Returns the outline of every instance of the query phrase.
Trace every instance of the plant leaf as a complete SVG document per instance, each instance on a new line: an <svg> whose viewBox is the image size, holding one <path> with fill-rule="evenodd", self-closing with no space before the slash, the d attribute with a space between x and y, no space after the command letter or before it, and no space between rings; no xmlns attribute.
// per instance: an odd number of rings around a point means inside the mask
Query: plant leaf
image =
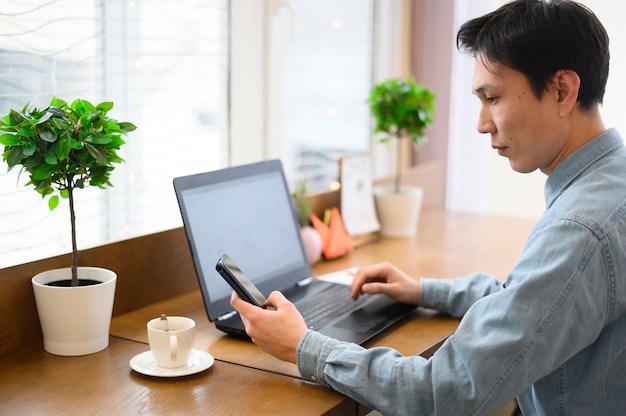
<svg viewBox="0 0 626 416"><path fill-rule="evenodd" d="M38 125L45 123L53 114L50 112L46 111L46 113L40 118L39 119L36 123Z"/></svg>
<svg viewBox="0 0 626 416"><path fill-rule="evenodd" d="M37 136L38 132L35 130L29 127L25 127L21 129L15 134L18 136L30 137L34 137Z"/></svg>
<svg viewBox="0 0 626 416"><path fill-rule="evenodd" d="M56 171L58 169L58 165L44 164L37 168L33 174L32 175L33 179L36 180L43 180L47 179L53 175Z"/></svg>
<svg viewBox="0 0 626 416"><path fill-rule="evenodd" d="M71 139L67 136L62 138L61 139L57 145L56 150L56 156L60 161L66 160L69 156L71 148L70 143Z"/></svg>
<svg viewBox="0 0 626 416"><path fill-rule="evenodd" d="M47 152L45 155L45 162L49 165L56 165L58 164L58 160L56 154L51 152Z"/></svg>
<svg viewBox="0 0 626 416"><path fill-rule="evenodd" d="M0 136L0 144L4 145L5 146L15 146L19 145L21 141L19 137L17 135L11 134L3 134L1 135Z"/></svg>
<svg viewBox="0 0 626 416"><path fill-rule="evenodd" d="M70 138L69 140L69 144L70 148L78 150L80 150L84 148L84 144L73 138Z"/></svg>
<svg viewBox="0 0 626 416"><path fill-rule="evenodd" d="M36 149L36 141L32 140L23 145L23 155L26 156L31 156L35 153Z"/></svg>
<svg viewBox="0 0 626 416"><path fill-rule="evenodd" d="M99 164L105 164L106 162L106 156L105 152L104 152L95 146L89 143L85 143L85 147L86 146L89 153L93 158L97 160Z"/></svg>
<svg viewBox="0 0 626 416"><path fill-rule="evenodd" d="M23 153L23 148L21 147L12 147L4 156L10 170L15 166L20 163Z"/></svg>
<svg viewBox="0 0 626 416"><path fill-rule="evenodd" d="M9 124L14 126L18 125L23 121L25 120L25 117L20 113L14 110L11 110L9 114Z"/></svg>
<svg viewBox="0 0 626 416"><path fill-rule="evenodd" d="M50 106L64 107L63 106L67 104L66 101L63 100L58 98L59 97L54 97L51 99Z"/></svg>
<svg viewBox="0 0 626 416"><path fill-rule="evenodd" d="M67 114L60 108L55 106L50 106L47 111L48 115L48 117L53 116L63 118L67 118Z"/></svg>
<svg viewBox="0 0 626 416"><path fill-rule="evenodd" d="M57 117L53 117L50 121L51 125L55 128L59 130L70 130L71 128L71 124L65 119Z"/></svg>
<svg viewBox="0 0 626 416"><path fill-rule="evenodd" d="M39 137L43 140L50 143L54 143L57 139L57 135L55 134L50 130L46 129L47 130L43 130L39 133Z"/></svg>
<svg viewBox="0 0 626 416"><path fill-rule="evenodd" d="M48 206L50 211L54 210L59 204L59 197L56 195L54 195L50 197L48 201Z"/></svg>
<svg viewBox="0 0 626 416"><path fill-rule="evenodd" d="M109 111L113 108L114 104L113 102L102 102L97 105L96 108L104 111L105 113Z"/></svg>
<svg viewBox="0 0 626 416"><path fill-rule="evenodd" d="M133 123L127 122L120 122L119 125L120 129L126 132L130 132L135 130L137 128Z"/></svg>
<svg viewBox="0 0 626 416"><path fill-rule="evenodd" d="M86 142L96 144L107 144L113 141L113 138L105 134L91 134L84 139Z"/></svg>

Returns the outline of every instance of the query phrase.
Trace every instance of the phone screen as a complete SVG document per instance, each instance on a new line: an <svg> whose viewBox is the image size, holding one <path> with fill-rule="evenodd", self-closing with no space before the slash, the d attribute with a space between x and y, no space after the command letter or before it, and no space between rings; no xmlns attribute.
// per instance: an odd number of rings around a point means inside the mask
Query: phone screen
<svg viewBox="0 0 626 416"><path fill-rule="evenodd" d="M228 255L224 254L219 260L216 266L216 270L220 273L229 284L237 293L240 297L248 302L263 308L266 301L266 298L242 271Z"/></svg>

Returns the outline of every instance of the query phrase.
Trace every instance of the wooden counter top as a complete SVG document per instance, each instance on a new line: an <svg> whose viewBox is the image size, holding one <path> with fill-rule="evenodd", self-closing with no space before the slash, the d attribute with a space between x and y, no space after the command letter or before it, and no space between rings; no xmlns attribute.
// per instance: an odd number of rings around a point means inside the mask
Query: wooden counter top
<svg viewBox="0 0 626 416"><path fill-rule="evenodd" d="M129 361L135 355L147 350L146 344L111 337L109 348L99 353L78 357L62 357L45 353L40 343L0 357L0 413L10 415L60 414L73 415L132 415L139 414L162 415L182 414L241 415L293 415L296 408L299 415L337 415L356 414L357 403L337 393L308 382L224 362L216 361L211 368L199 374L177 378L161 378L141 375L130 368Z"/></svg>
<svg viewBox="0 0 626 416"><path fill-rule="evenodd" d="M115 336L144 343L148 342L147 338L146 323L151 319L161 314L186 316L196 320L196 331L195 348L211 353L218 360L291 376L300 377L295 365L281 361L265 353L248 340L228 335L219 330L207 318L200 292L196 291L145 307L113 318L110 333ZM458 325L458 320L423 309L419 309L408 318L376 337L366 344L367 347L380 346L387 346L398 349L402 353L406 355L422 354L452 333Z"/></svg>
<svg viewBox="0 0 626 416"><path fill-rule="evenodd" d="M365 265L387 260L395 264L414 277L427 276L446 278L456 277L474 271L489 272L505 278L507 271L513 266L534 221L528 220L433 211L422 214L417 235L411 239L381 239L374 243L359 248L347 256L332 261L317 263L313 269L314 276L350 267ZM189 316L197 323L196 348L210 352L216 359L291 376L299 377L295 365L278 360L261 351L251 342L224 334L208 321L200 292L197 290L114 317L111 326L111 335L147 343L146 322L161 314ZM384 346L394 348L405 355L428 354L455 330L460 321L419 307L412 315L368 342L365 347Z"/></svg>
<svg viewBox="0 0 626 416"><path fill-rule="evenodd" d="M326 414L331 415L362 414L365 410L351 399L300 379L295 366L278 360L261 351L251 342L229 336L216 329L208 320L187 250L181 229L88 250L84 257L95 259L92 264L118 262L119 284L116 293L117 311L112 319L110 346L102 352L82 357L58 357L43 351L29 279L34 273L66 261L65 256L3 270L0 276L0 287L7 300L0 309L0 414L152 414L156 415L185 414L291 415ZM503 279L514 264L535 221L530 220L435 211L422 212L417 235L411 239L383 239L357 249L346 257L314 265L314 275L388 260L416 278L423 276L451 278L475 271L494 273ZM210 352L217 359L213 367L199 374L177 378L160 378L144 376L130 369L129 361L133 356L148 350L146 328L147 321L162 314L190 316L198 325L195 348ZM412 315L368 342L365 347L386 346L394 348L406 355L417 354L429 355L458 326L458 320L419 307Z"/></svg>

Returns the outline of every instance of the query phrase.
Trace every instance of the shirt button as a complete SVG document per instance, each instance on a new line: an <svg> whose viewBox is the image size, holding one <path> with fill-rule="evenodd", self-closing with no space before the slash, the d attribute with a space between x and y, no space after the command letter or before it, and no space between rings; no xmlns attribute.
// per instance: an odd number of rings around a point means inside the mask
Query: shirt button
<svg viewBox="0 0 626 416"><path fill-rule="evenodd" d="M313 375L312 374L311 379L313 382L317 382L317 377Z"/></svg>

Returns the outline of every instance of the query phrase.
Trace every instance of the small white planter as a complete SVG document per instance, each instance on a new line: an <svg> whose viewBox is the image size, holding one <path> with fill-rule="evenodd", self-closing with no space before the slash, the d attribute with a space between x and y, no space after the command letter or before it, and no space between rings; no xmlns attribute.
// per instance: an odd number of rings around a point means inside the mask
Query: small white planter
<svg viewBox="0 0 626 416"><path fill-rule="evenodd" d="M91 354L107 348L109 341L109 331L117 277L115 273L106 269L90 267L78 267L79 280L88 279L103 282L89 286L67 287L46 286L47 283L71 278L71 268L65 268L46 271L31 278L44 341L44 349L51 354L66 356L74 356Z"/></svg>
<svg viewBox="0 0 626 416"><path fill-rule="evenodd" d="M394 188L392 187L376 187L374 190L375 201L378 218L381 226L380 232L384 237L403 238L412 237L416 232L423 199L423 189L416 187L401 187L399 192L394 192Z"/></svg>

